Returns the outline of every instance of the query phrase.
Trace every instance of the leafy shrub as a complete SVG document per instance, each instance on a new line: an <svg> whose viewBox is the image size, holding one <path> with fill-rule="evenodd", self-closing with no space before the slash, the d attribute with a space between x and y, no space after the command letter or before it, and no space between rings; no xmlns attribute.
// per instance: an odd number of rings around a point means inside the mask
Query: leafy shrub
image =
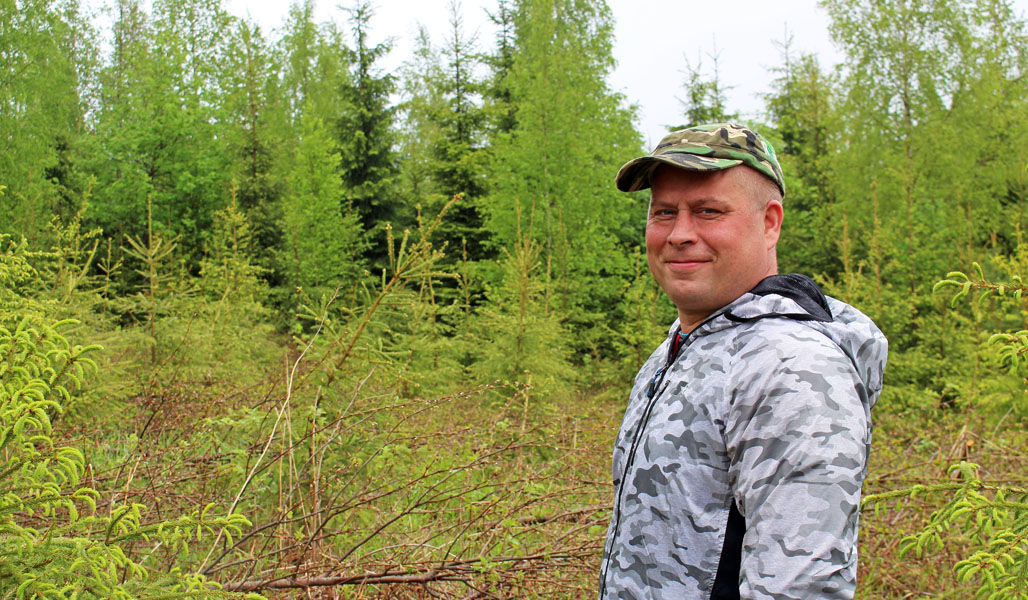
<svg viewBox="0 0 1028 600"><path fill-rule="evenodd" d="M5 282L0 315L0 451L4 460L0 475L0 489L6 490L0 500L0 596L23 598L93 598L116 599L173 597L186 598L213 598L234 597L211 586L202 576L175 571L159 572L145 563L160 548L169 553L180 553L218 532L236 536L248 522L242 515L214 516L211 504L181 517L150 523L142 521L146 506L136 503L99 507L100 494L94 489L80 485L87 465L80 449L55 443L52 423L66 404L98 367L90 356L101 349L96 345L72 345L62 332L76 323L72 320L48 320L41 304L19 294L18 285L31 281L34 273L23 246L10 244L0 252L0 281Z"/></svg>
<svg viewBox="0 0 1028 600"><path fill-rule="evenodd" d="M900 539L900 557L912 553L919 557L938 552L958 537L970 540L969 553L955 563L954 568L960 583L979 582L973 596L985 600L1028 600L1028 488L1005 482L991 482L981 477L978 464L963 460L948 468L948 481L915 485L866 497L863 505L880 511L895 502L941 496L945 501L931 513L922 529ZM979 264L974 262L972 276L958 271L952 272L933 289L957 288L950 300L951 308L975 292L973 312L974 323L981 324L985 316L979 312L992 297L999 300L992 310L1002 313L992 320L1001 323L1012 320L1002 311L1010 311L1019 317L1024 305L1022 298L1028 289L1016 273L1009 282L999 283L988 280ZM1003 367L1022 376L1028 359L1028 330L996 333L983 342L985 357L993 367ZM1010 399L1000 422L1005 418L1023 419L1026 414L1023 394L1001 394L997 391L972 397L966 401L985 400L985 410L999 396Z"/></svg>

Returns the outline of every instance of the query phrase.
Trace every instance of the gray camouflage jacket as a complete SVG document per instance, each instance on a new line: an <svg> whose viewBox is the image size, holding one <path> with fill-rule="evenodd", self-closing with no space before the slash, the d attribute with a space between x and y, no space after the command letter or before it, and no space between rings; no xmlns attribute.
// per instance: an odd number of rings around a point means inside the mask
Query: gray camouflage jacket
<svg viewBox="0 0 1028 600"><path fill-rule="evenodd" d="M871 438L870 411L880 392L888 345L882 333L865 315L841 301L825 297L810 279L795 274L773 276L708 318L683 341L675 358L669 351L679 326L653 354L638 373L615 445L613 457L614 509L602 557L600 599L852 599L856 576L858 507Z"/></svg>

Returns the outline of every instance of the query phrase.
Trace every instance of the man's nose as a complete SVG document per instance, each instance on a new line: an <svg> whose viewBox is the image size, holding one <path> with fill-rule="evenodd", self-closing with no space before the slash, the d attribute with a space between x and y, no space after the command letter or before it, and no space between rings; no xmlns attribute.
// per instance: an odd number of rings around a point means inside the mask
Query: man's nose
<svg viewBox="0 0 1028 600"><path fill-rule="evenodd" d="M668 235L667 243L676 245L696 242L696 229L692 214L687 211L680 210L677 214L671 230Z"/></svg>

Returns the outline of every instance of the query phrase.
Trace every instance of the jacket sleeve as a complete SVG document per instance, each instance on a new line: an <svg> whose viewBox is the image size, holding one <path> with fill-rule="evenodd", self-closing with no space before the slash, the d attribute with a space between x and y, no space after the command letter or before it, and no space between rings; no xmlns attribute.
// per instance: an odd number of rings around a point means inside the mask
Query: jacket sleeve
<svg viewBox="0 0 1028 600"><path fill-rule="evenodd" d="M746 522L740 569L740 598L756 600L818 599L852 599L856 582L858 510L862 483L865 475L871 434L868 395L851 361L837 346L815 331L792 331L752 352L742 347L730 369L732 385L726 390L724 434L730 461L729 476L735 500Z"/></svg>

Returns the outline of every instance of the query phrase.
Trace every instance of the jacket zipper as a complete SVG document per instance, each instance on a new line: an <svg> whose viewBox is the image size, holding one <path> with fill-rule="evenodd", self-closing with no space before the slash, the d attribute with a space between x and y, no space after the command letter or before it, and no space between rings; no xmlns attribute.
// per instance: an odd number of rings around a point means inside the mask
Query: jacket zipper
<svg viewBox="0 0 1028 600"><path fill-rule="evenodd" d="M601 599L605 593L609 568L613 555L614 544L619 534L621 517L621 506L625 485L639 445L656 401L666 388L661 386L668 371L683 349L688 340L682 340L677 349L675 341L681 333L681 329L677 327L671 338L672 342L669 347L667 356L664 364L654 375L647 387L648 402L640 420L625 460L625 465L620 483L618 487L614 509L615 524L610 540L611 546L608 551L601 575L601 587L599 595Z"/></svg>

